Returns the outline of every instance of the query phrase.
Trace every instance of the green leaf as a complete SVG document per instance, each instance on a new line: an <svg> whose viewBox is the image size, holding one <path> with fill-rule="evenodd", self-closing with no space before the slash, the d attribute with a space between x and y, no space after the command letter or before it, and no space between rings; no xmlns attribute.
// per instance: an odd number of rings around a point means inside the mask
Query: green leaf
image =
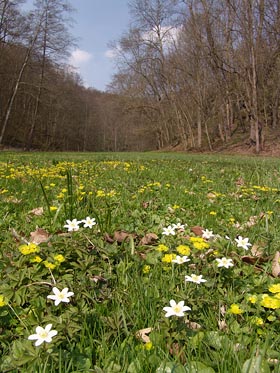
<svg viewBox="0 0 280 373"><path fill-rule="evenodd" d="M129 366L127 370L127 373L139 373L141 370L141 365L138 359L137 359L133 361Z"/></svg>
<svg viewBox="0 0 280 373"><path fill-rule="evenodd" d="M262 355L261 355L254 357L245 361L242 368L242 373L270 373L270 369L268 363L264 360Z"/></svg>
<svg viewBox="0 0 280 373"><path fill-rule="evenodd" d="M170 362L164 362L157 368L156 373L186 373L185 369L183 366L183 365Z"/></svg>
<svg viewBox="0 0 280 373"><path fill-rule="evenodd" d="M186 367L185 365L186 371L184 372L191 373L214 373L216 372L212 369L214 368L209 367L202 363L198 361L191 361Z"/></svg>

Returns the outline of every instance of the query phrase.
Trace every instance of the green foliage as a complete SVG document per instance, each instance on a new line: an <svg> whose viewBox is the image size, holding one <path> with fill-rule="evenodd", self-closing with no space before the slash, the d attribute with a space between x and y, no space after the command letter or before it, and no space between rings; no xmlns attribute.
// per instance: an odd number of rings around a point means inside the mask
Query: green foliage
<svg viewBox="0 0 280 373"><path fill-rule="evenodd" d="M8 164L3 153L0 165L0 222L1 226L0 275L0 370L4 372L136 372L277 372L280 359L279 321L280 311L277 288L279 281L273 274L273 260L279 248L278 207L280 202L278 186L280 177L279 161L161 154L137 154L109 156L99 154L80 156L74 162L75 155L57 154L55 161L50 162L46 154L36 154L36 160L29 154L23 157L12 155ZM28 338L39 325L45 327L49 323L58 332L51 342L36 347ZM171 298L192 308L182 317L166 317L162 307L168 306ZM74 292L68 303L62 302L56 306L48 297L54 287ZM237 246L236 236L248 237L253 246L246 249ZM199 284L184 281L186 275L201 275L208 281ZM163 235L164 228L174 224L183 224L185 229L175 229L175 235ZM229 257L234 265L228 268L218 267L216 258ZM79 230L67 232L66 221L75 219L79 221ZM201 239L201 228L214 231L214 239ZM171 262L178 255L187 255L191 261L181 264ZM82 222L87 217L94 218L97 224L86 228ZM145 338L138 332L149 328ZM179 252L179 246L190 253ZM35 247L27 244L36 240Z"/></svg>

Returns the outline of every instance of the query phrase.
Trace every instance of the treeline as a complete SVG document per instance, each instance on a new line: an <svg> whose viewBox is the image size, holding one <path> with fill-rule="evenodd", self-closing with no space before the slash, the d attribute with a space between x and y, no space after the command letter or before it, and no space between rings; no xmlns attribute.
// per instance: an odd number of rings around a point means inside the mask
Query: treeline
<svg viewBox="0 0 280 373"><path fill-rule="evenodd" d="M127 113L124 108L122 96L98 91L92 88L85 88L78 74L69 66L65 63L74 44L74 38L69 32L72 11L66 0L36 0L32 10L28 12L23 11L24 0L0 0L0 147L10 146L28 150L38 149L45 150L100 151L132 150L130 149L143 150L143 144L139 142L140 118L133 113ZM138 131L132 130L131 122L137 123Z"/></svg>
<svg viewBox="0 0 280 373"><path fill-rule="evenodd" d="M71 10L66 0L34 0L32 11L23 12L24 0L0 0L0 146L16 146L26 149L90 151L116 151L161 149L178 146L182 149L213 149L229 142L234 135L239 134L246 139L245 144L254 148L256 152L261 152L267 131L276 133L279 128L280 73L280 0L129 0L131 24L119 40L112 43L117 69L107 92L84 87L80 77L66 63L69 52L75 43L74 36L70 34Z"/></svg>
<svg viewBox="0 0 280 373"><path fill-rule="evenodd" d="M228 142L236 131L247 136L247 145L255 147L256 153L262 149L265 133L270 130L275 131L279 126L280 70L280 0L131 0L130 5L132 20L131 28L113 45L119 69L112 84L112 90L117 93L133 97L133 110L137 110L149 118L159 148L179 144L185 149L206 147L211 150L216 146Z"/></svg>

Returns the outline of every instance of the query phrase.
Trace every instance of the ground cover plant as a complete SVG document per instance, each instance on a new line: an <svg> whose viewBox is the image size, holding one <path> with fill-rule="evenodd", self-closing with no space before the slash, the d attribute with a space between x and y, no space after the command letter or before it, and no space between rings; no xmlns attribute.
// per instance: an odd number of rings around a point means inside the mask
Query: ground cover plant
<svg viewBox="0 0 280 373"><path fill-rule="evenodd" d="M1 247L0 254L0 372L131 372L243 372L279 372L280 261L279 247L280 161L271 159L146 153L140 154L50 154L1 153L0 158Z"/></svg>

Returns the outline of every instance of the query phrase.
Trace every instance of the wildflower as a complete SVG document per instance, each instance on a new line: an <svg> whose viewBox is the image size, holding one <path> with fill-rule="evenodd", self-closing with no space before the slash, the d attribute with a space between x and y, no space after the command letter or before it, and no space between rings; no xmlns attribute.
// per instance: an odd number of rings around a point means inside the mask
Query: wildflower
<svg viewBox="0 0 280 373"><path fill-rule="evenodd" d="M249 239L247 238L243 238L242 236L238 236L238 238L235 238L236 244L237 242L237 247L242 247L244 250L248 250L250 245L251 247L252 245L253 244L249 243Z"/></svg>
<svg viewBox="0 0 280 373"><path fill-rule="evenodd" d="M203 238L201 237L190 237L189 240L192 244L195 249L200 250L205 249L210 247L209 243L205 242Z"/></svg>
<svg viewBox="0 0 280 373"><path fill-rule="evenodd" d="M61 263L65 261L65 257L63 255L59 254L58 254L54 256L54 260L59 263Z"/></svg>
<svg viewBox="0 0 280 373"><path fill-rule="evenodd" d="M96 225L96 223L95 218L92 218L88 217L80 222L84 223L84 228L89 227L87 228L92 228L92 226Z"/></svg>
<svg viewBox="0 0 280 373"><path fill-rule="evenodd" d="M247 299L250 303L255 304L256 303L258 299L257 295L249 295Z"/></svg>
<svg viewBox="0 0 280 373"><path fill-rule="evenodd" d="M165 252L169 250L169 248L165 245L162 244L158 245L158 246L156 250L160 252Z"/></svg>
<svg viewBox="0 0 280 373"><path fill-rule="evenodd" d="M242 314L244 312L240 307L238 304L233 304L230 306L229 313L234 314Z"/></svg>
<svg viewBox="0 0 280 373"><path fill-rule="evenodd" d="M144 350L149 351L153 349L153 345L152 342L146 342L144 346L143 347Z"/></svg>
<svg viewBox="0 0 280 373"><path fill-rule="evenodd" d="M148 265L144 265L142 271L145 275L146 274L150 272L150 268L152 268Z"/></svg>
<svg viewBox="0 0 280 373"><path fill-rule="evenodd" d="M102 190L98 190L96 194L97 197L104 197L106 195L104 191Z"/></svg>
<svg viewBox="0 0 280 373"><path fill-rule="evenodd" d="M261 306L266 307L264 308L276 309L280 308L280 299L275 298L277 297L272 297L267 294L263 294L261 302Z"/></svg>
<svg viewBox="0 0 280 373"><path fill-rule="evenodd" d="M167 263L171 263L173 259L177 258L176 257L176 254L165 254L162 258L162 262Z"/></svg>
<svg viewBox="0 0 280 373"><path fill-rule="evenodd" d="M276 284L274 284L269 287L269 291L272 293L280 293L280 283Z"/></svg>
<svg viewBox="0 0 280 373"><path fill-rule="evenodd" d="M4 296L2 295L0 295L0 307L2 307L8 304L7 303L7 302Z"/></svg>
<svg viewBox="0 0 280 373"><path fill-rule="evenodd" d="M232 259L228 259L224 257L221 259L217 258L216 260L218 263L218 267L222 267L227 268L234 266Z"/></svg>
<svg viewBox="0 0 280 373"><path fill-rule="evenodd" d="M56 206L51 206L49 207L50 211L55 211L59 208Z"/></svg>
<svg viewBox="0 0 280 373"><path fill-rule="evenodd" d="M40 250L39 246L35 245L37 244L31 243L27 243L29 244L20 245L19 247L19 251L24 255L28 255L34 253L39 252Z"/></svg>
<svg viewBox="0 0 280 373"><path fill-rule="evenodd" d="M66 220L67 225L63 225L65 226L63 227L68 229L68 232L73 231L78 231L79 229L79 225L81 222L76 219L71 220L73 221L69 220Z"/></svg>
<svg viewBox="0 0 280 373"><path fill-rule="evenodd" d="M191 276L185 276L185 281L189 282L193 282L197 284L198 284L208 281L204 279L203 280L202 275L191 274Z"/></svg>
<svg viewBox="0 0 280 373"><path fill-rule="evenodd" d="M65 288L61 291L59 291L59 289L55 287L52 290L54 294L55 295L49 295L46 297L55 301L55 306L59 305L61 302L68 303L70 302L69 297L73 296L75 294L72 292L68 292L68 288Z"/></svg>
<svg viewBox="0 0 280 373"><path fill-rule="evenodd" d="M28 337L28 340L36 340L35 345L36 347L42 344L43 342L50 343L55 335L57 335L57 331L55 330L51 330L52 326L52 324L48 324L45 328L38 326L36 328L36 334L33 334Z"/></svg>
<svg viewBox="0 0 280 373"><path fill-rule="evenodd" d="M36 256L29 261L32 263L39 263L43 261L43 260L40 256Z"/></svg>
<svg viewBox="0 0 280 373"><path fill-rule="evenodd" d="M191 260L186 256L182 256L176 255L176 258L172 260L173 263L182 264L187 262Z"/></svg>
<svg viewBox="0 0 280 373"><path fill-rule="evenodd" d="M176 249L176 250L179 254L189 256L191 251L189 246L185 245L179 245Z"/></svg>
<svg viewBox="0 0 280 373"><path fill-rule="evenodd" d="M181 229L181 231L185 229L185 225L180 223L175 224L174 222L172 225L173 230L174 229L176 229L180 231Z"/></svg>
<svg viewBox="0 0 280 373"><path fill-rule="evenodd" d="M191 310L191 308L187 306L184 306L184 301L177 302L179 303L177 304L174 300L170 300L170 306L172 307L165 307L162 309L166 312L165 317L175 316L182 317L184 316L184 312Z"/></svg>
<svg viewBox="0 0 280 373"><path fill-rule="evenodd" d="M53 269L57 266L56 265L50 262L45 260L44 262L43 260L43 264L45 265L45 267L52 270Z"/></svg>
<svg viewBox="0 0 280 373"><path fill-rule="evenodd" d="M211 246L208 243L203 241L203 239L200 240L202 241L197 241L193 242L193 247L198 250L201 250L209 248Z"/></svg>
<svg viewBox="0 0 280 373"><path fill-rule="evenodd" d="M207 239L211 239L215 237L215 234L214 236L213 231L211 231L207 229L206 230L202 230L202 238Z"/></svg>
<svg viewBox="0 0 280 373"><path fill-rule="evenodd" d="M262 318L258 317L252 317L251 319L251 323L256 325L259 326L263 325L264 324L264 320Z"/></svg>
<svg viewBox="0 0 280 373"><path fill-rule="evenodd" d="M217 212L213 211L210 211L209 214L215 216L217 215Z"/></svg>
<svg viewBox="0 0 280 373"><path fill-rule="evenodd" d="M163 230L162 234L167 236L170 235L175 235L175 230L170 224L168 227L164 227Z"/></svg>

